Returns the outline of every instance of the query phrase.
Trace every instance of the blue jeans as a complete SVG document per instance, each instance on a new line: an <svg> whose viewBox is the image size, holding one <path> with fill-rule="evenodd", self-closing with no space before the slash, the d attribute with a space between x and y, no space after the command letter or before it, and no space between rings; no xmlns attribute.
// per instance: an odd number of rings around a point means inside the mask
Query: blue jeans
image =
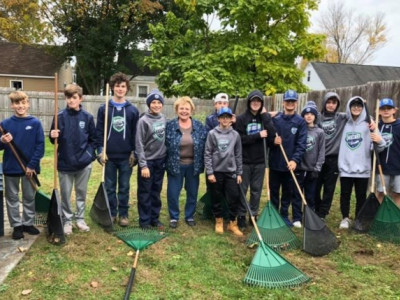
<svg viewBox="0 0 400 300"><path fill-rule="evenodd" d="M185 220L193 219L195 212L196 208L198 191L199 183L199 175L194 175L194 164L186 165L180 164L180 173L176 175L172 175L168 174L167 197L168 206L170 218L172 220L179 220L179 198L181 190L183 186L183 181L185 181L186 198L185 211Z"/></svg>
<svg viewBox="0 0 400 300"><path fill-rule="evenodd" d="M145 178L141 176L141 168L138 168L137 183L138 181L138 189L137 191L138 197L139 225L148 225L156 223L159 219L160 212L162 204L161 200L160 195L162 188L163 181L165 168L165 158L161 158L163 159L149 160L147 162L147 166L150 172L150 178Z"/></svg>
<svg viewBox="0 0 400 300"><path fill-rule="evenodd" d="M127 159L125 160L113 160L115 161L108 160L105 167L105 185L108 197L112 217L117 217L117 213L121 217L128 217L129 201L130 178L132 173L132 169L129 165L129 160ZM117 190L117 180L118 182L118 193Z"/></svg>

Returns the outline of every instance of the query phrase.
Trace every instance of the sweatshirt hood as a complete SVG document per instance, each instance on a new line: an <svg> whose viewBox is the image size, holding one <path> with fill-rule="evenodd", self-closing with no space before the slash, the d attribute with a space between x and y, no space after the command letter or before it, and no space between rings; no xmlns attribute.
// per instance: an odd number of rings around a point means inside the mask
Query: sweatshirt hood
<svg viewBox="0 0 400 300"><path fill-rule="evenodd" d="M247 110L250 111L251 111L250 106L250 102L255 99L258 98L262 101L262 104L260 108L257 113L258 114L260 114L264 105L264 100L263 102L264 97L262 92L258 90L252 90L254 91L250 92L247 98Z"/></svg>
<svg viewBox="0 0 400 300"><path fill-rule="evenodd" d="M365 121L366 121L366 115L367 117L365 105L366 104L363 104L362 113L358 116L356 120L353 119L351 113L350 107L353 102L359 100L357 101L361 100L364 103L366 102L365 101L362 97L358 96L356 96L349 99L346 106L346 115L350 123L351 122L354 124L359 124Z"/></svg>
<svg viewBox="0 0 400 300"><path fill-rule="evenodd" d="M337 112L340 106L341 101L339 95L337 93L333 92L329 92L325 94L322 105L321 113L323 114L328 113L326 110L326 102L330 99L335 98L337 100L338 104L335 111L333 112L335 113Z"/></svg>

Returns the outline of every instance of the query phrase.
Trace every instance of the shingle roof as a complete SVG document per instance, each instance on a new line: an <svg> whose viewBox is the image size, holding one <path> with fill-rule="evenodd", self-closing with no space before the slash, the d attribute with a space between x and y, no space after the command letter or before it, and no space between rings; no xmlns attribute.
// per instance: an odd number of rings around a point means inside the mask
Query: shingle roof
<svg viewBox="0 0 400 300"><path fill-rule="evenodd" d="M400 80L400 67L381 66L348 64L330 63L311 62L312 65L320 78L326 89L336 88L340 87L362 85L368 82L377 81Z"/></svg>
<svg viewBox="0 0 400 300"><path fill-rule="evenodd" d="M54 73L60 69L62 62L55 57L47 53L44 48L37 47L2 41L0 41L0 74L14 74L19 75L42 76L54 76Z"/></svg>

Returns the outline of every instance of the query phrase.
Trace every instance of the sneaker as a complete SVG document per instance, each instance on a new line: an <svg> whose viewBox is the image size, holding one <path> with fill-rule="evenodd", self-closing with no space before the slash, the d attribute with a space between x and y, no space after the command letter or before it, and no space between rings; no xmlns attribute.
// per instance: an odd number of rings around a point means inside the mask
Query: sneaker
<svg viewBox="0 0 400 300"><path fill-rule="evenodd" d="M294 222L293 223L293 227L298 228L302 228L302 225L300 221L296 221Z"/></svg>
<svg viewBox="0 0 400 300"><path fill-rule="evenodd" d="M240 229L245 229L247 227L246 220L246 216L238 216L237 219L237 224Z"/></svg>
<svg viewBox="0 0 400 300"><path fill-rule="evenodd" d="M14 227L12 235L12 239L17 240L24 238L23 230L23 226L18 226Z"/></svg>
<svg viewBox="0 0 400 300"><path fill-rule="evenodd" d="M253 227L253 223L251 219L251 217L249 217L249 225ZM254 215L254 219L257 224L258 218L258 216L256 215Z"/></svg>
<svg viewBox="0 0 400 300"><path fill-rule="evenodd" d="M119 220L119 226L123 227L127 227L129 225L129 221L128 217L124 216L126 217L120 217Z"/></svg>
<svg viewBox="0 0 400 300"><path fill-rule="evenodd" d="M26 225L21 226L23 227L23 232L25 232L31 235L36 235L40 234L40 232L35 226L31 225L28 226Z"/></svg>
<svg viewBox="0 0 400 300"><path fill-rule="evenodd" d="M155 227L159 229L164 229L164 227L165 227L163 223L158 220L154 221L151 223L152 228L153 227Z"/></svg>
<svg viewBox="0 0 400 300"><path fill-rule="evenodd" d="M195 221L193 220L195 219L188 219L185 221L187 225L192 227L196 225Z"/></svg>
<svg viewBox="0 0 400 300"><path fill-rule="evenodd" d="M289 217L282 217L282 218L286 224L287 226L292 227L293 227L293 223L287 218Z"/></svg>
<svg viewBox="0 0 400 300"><path fill-rule="evenodd" d="M90 231L90 227L86 224L84 220L81 220L76 222L76 226L77 226L80 232L88 232Z"/></svg>
<svg viewBox="0 0 400 300"><path fill-rule="evenodd" d="M171 221L170 219L169 227L173 229L176 229L178 225L178 221L173 219Z"/></svg>
<svg viewBox="0 0 400 300"><path fill-rule="evenodd" d="M351 220L347 217L343 219L340 223L339 229L340 228L341 229L349 229L349 228L351 224Z"/></svg>
<svg viewBox="0 0 400 300"><path fill-rule="evenodd" d="M68 222L69 223L65 223L63 228L64 230L64 234L67 235L67 236L72 234L72 224Z"/></svg>
<svg viewBox="0 0 400 300"><path fill-rule="evenodd" d="M151 229L151 225L149 224L140 224L140 228L146 230L147 229Z"/></svg>

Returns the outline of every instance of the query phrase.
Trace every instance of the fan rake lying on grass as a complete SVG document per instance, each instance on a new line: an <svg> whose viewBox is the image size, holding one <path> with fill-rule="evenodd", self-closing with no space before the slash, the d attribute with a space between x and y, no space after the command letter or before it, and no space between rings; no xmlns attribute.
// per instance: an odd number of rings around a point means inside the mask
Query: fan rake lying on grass
<svg viewBox="0 0 400 300"><path fill-rule="evenodd" d="M143 229L139 227L127 227L116 231L115 230L113 234L123 241L129 246L136 250L136 254L134 260L131 270L129 281L125 293L124 300L128 300L130 295L134 280L138 260L140 251L148 247L158 241L166 237L167 233L164 231L160 231L156 229Z"/></svg>

